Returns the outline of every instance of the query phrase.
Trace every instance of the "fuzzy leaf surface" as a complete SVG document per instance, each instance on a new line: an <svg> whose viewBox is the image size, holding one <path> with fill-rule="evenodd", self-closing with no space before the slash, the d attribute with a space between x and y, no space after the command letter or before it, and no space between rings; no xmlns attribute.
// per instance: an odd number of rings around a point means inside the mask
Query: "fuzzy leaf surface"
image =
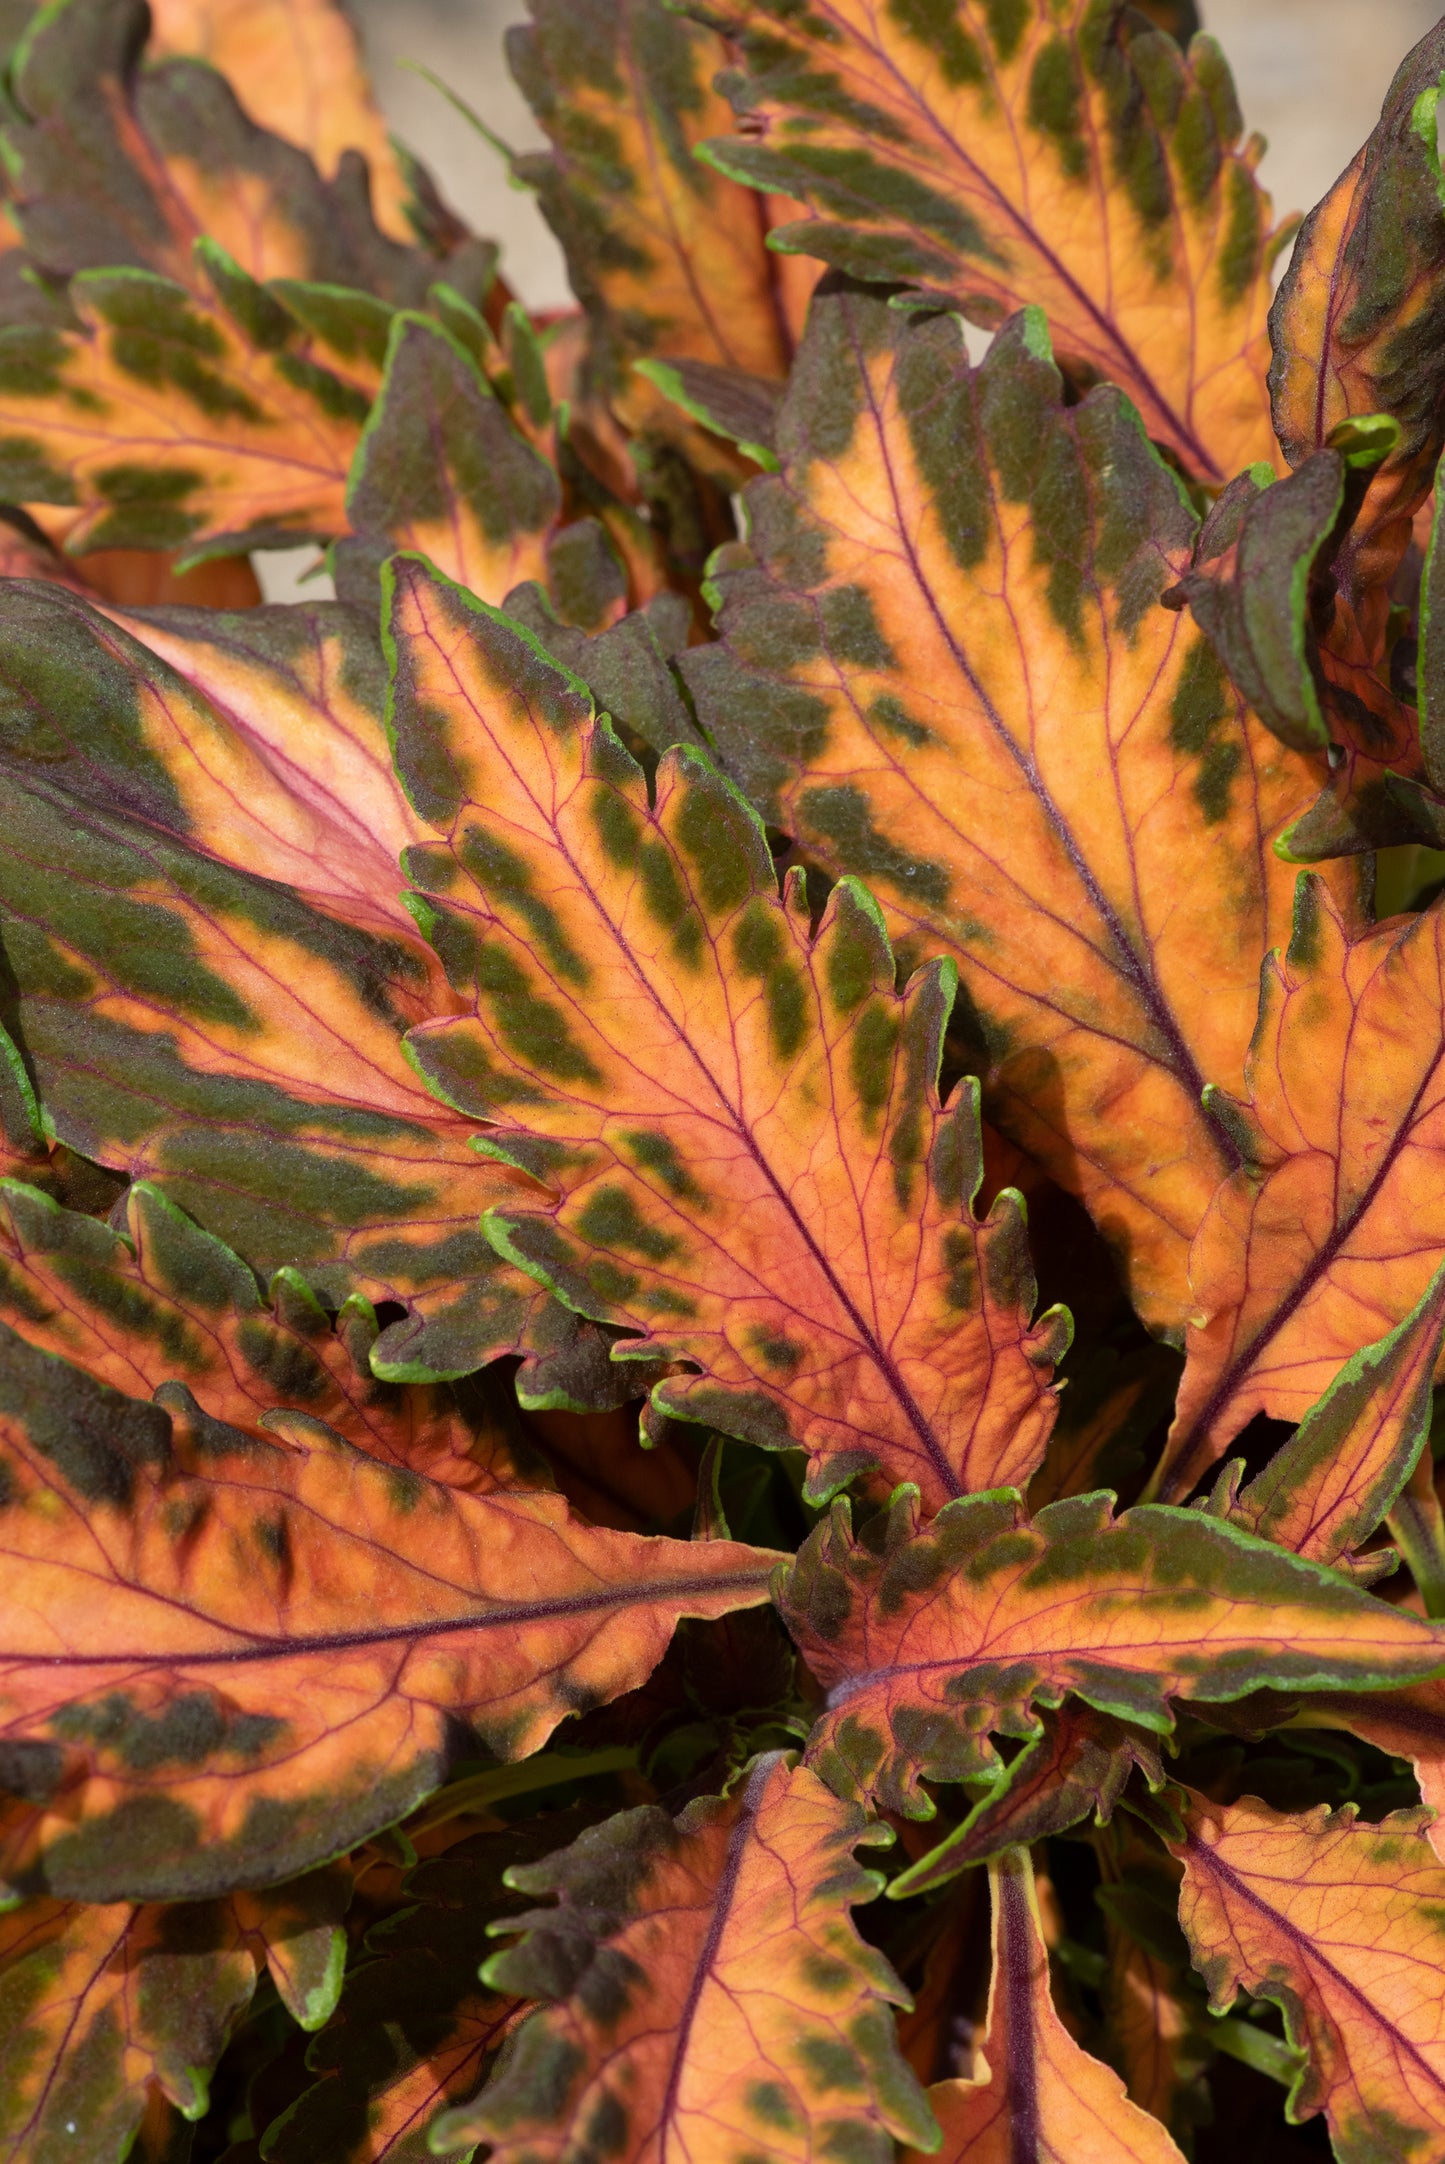
<svg viewBox="0 0 1445 2164"><path fill-rule="evenodd" d="M486 1976L500 1988L559 2001L529 2020L484 2096L440 2121L437 2142L486 2139L500 2164L518 2157L561 2158L604 2126L614 2154L629 2160L665 2158L677 2146L701 2164L734 2156L740 2145L765 2143L770 2157L804 2160L824 2149L887 2164L895 2138L928 2144L935 2131L920 2088L898 2052L889 2004L907 2000L885 1959L860 1939L848 1911L875 1894L880 1880L852 1860L858 1843L888 1837L809 1773L775 1755L758 1760L731 1799L700 1798L675 1821L654 1805L620 1815L544 1863L514 1871L511 1882L531 1894L556 1893L559 1904L508 1922L527 1937L487 1965Z"/></svg>
<svg viewBox="0 0 1445 2164"><path fill-rule="evenodd" d="M1029 1326L1035 1296L1018 1198L1005 1191L981 1225L971 1209L983 1173L972 1091L940 1105L936 1079L953 984L947 962L922 970L901 995L879 913L862 887L840 885L814 938L800 874L782 895L757 818L700 753L681 746L660 763L655 807L640 769L582 696L508 624L412 558L393 571L394 725L401 774L438 841L407 852L431 935L470 1014L410 1032L417 1067L452 1104L495 1121L486 1147L556 1187L555 1202L493 1211L488 1226L501 1252L557 1290L570 1307L637 1333L623 1355L693 1362L699 1371L658 1385L656 1406L768 1445L807 1448L814 1494L873 1464L919 1483L929 1503L1035 1469L1053 1418L1050 1366L1067 1344L1067 1318L1055 1310Z"/></svg>
<svg viewBox="0 0 1445 2164"><path fill-rule="evenodd" d="M1336 2156L1350 2164L1378 2157L1433 2154L1445 2138L1445 2022L1438 1987L1445 1871L1431 1846L1422 1811L1395 1812L1378 1824L1357 1821L1354 1805L1296 1815L1277 1813L1250 1796L1229 1807L1192 1795L1185 1838L1175 1849L1185 1867L1180 1917L1217 2012L1227 2011L1241 1989L1281 2005L1290 2042L1309 2048L1310 2064L1290 2096L1293 2116L1326 2112Z"/></svg>
<svg viewBox="0 0 1445 2164"><path fill-rule="evenodd" d="M1022 304L1043 308L1065 361L1084 383L1118 383L1192 476L1218 484L1274 449L1265 396L1268 202L1255 181L1229 72L1212 40L1194 46L1187 60L1168 36L1128 24L1121 0L1025 0L1001 7L970 0L937 12L914 6L876 12L852 0L827 0L801 17L778 0L700 8L740 42L747 69L730 89L749 136L712 142L708 154L724 172L808 202L811 220L781 229L777 245L816 255L855 276L905 285L932 299L947 297L989 329Z"/></svg>
<svg viewBox="0 0 1445 2164"><path fill-rule="evenodd" d="M1256 1689L1364 1688L1425 1677L1445 1663L1445 1641L1427 1624L1366 1595L1334 1575L1197 1513L1144 1505L1113 1519L1110 1496L1098 1494L1051 1504L1030 1523L1009 1493L966 1497L921 1526L916 1501L906 1492L855 1536L843 1503L810 1536L776 1594L780 1610L828 1704L809 1744L809 1759L840 1787L918 1816L930 1815L919 1777L949 1781L991 1775L998 1764L988 1733L1031 1737L1040 1731L1035 1706L1055 1706L1071 1691L1101 1711L1164 1734L1171 1728L1170 1699L1230 1700Z"/></svg>
<svg viewBox="0 0 1445 2164"><path fill-rule="evenodd" d="M940 2164L1014 2164L1022 2156L1043 2164L1070 2164L1087 2157L1091 2164L1181 2164L1182 2154L1162 2124L1129 2100L1117 2072L1085 2052L1062 2023L1052 2001L1048 1958L1028 1851L1014 1848L988 1866L993 1899L993 1961L986 2032L979 2043L984 2066L973 2078L936 2083L928 2095L943 2131Z"/></svg>
<svg viewBox="0 0 1445 2164"><path fill-rule="evenodd" d="M269 1891L172 1906L83 1905L41 1898L0 1917L0 2157L13 2164L52 2153L73 2157L77 2164L120 2164L158 2095L190 2120L206 2112L209 2075L268 1966L287 2008L307 2028L326 2021L340 1987L346 1947L341 1922L351 1892L350 1872L334 1865Z"/></svg>
<svg viewBox="0 0 1445 2164"><path fill-rule="evenodd" d="M779 427L780 472L748 489L750 544L723 551L715 566L722 644L684 657L700 716L753 801L826 868L868 878L903 951L953 955L969 998L965 1024L986 1050L990 1117L1089 1208L1117 1251L1136 1304L1151 1322L1178 1329L1188 1309L1186 1251L1215 1186L1235 1160L1230 1137L1199 1103L1204 1080L1239 1077L1258 997L1259 956L1287 927L1291 880L1269 844L1318 789L1324 774L1247 717L1204 638L1157 602L1188 567L1195 519L1119 393L1104 388L1068 408L1036 313L1013 320L975 371L953 317L913 321L866 293L842 289L818 298Z"/></svg>
<svg viewBox="0 0 1445 2164"><path fill-rule="evenodd" d="M1441 957L1445 918L1438 904L1416 916L1392 920L1353 940L1315 874L1301 874L1291 944L1264 965L1259 1023L1248 1063L1248 1103L1235 1113L1248 1162L1221 1187L1201 1228L1190 1264L1198 1311L1190 1326L1178 1410L1158 1485L1165 1498L1183 1498L1254 1413L1301 1421L1348 1361L1406 1320L1431 1284L1445 1239L1434 1169L1442 1143L1445 1024Z"/></svg>
<svg viewBox="0 0 1445 2164"><path fill-rule="evenodd" d="M714 1617L765 1601L773 1554L723 1540L689 1544L576 1524L561 1497L531 1492L467 1493L369 1458L306 1414L272 1414L269 1440L211 1421L180 1383L163 1384L158 1403L127 1398L6 1332L3 1415L7 1507L1 1532L6 1589L0 1716L11 1780L37 1800L0 1873L20 1888L88 1900L177 1899L279 1880L396 1819L431 1789L469 1737L505 1759L529 1755L567 1714L640 1686L661 1659L680 1616Z"/></svg>

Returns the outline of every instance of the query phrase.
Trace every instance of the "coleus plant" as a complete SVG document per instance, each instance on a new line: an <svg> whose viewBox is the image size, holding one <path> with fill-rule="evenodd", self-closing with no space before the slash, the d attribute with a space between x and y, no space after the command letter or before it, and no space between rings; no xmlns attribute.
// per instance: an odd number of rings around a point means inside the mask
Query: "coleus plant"
<svg viewBox="0 0 1445 2164"><path fill-rule="evenodd" d="M379 118L335 0L8 0L0 314L0 946L0 1902L0 2157L18 2164L583 2159L1111 2164L1225 2156L1445 2159L1445 1538L1431 1430L1445 1328L1444 571L1432 499L1445 433L1445 201L1435 137L1445 24L1403 61L1370 142L1299 231L1273 225L1222 58L1186 6L1098 0L787 1L536 0L509 53L551 147L512 160L564 242L579 308L539 319ZM259 607L256 551L323 547L338 597Z"/></svg>

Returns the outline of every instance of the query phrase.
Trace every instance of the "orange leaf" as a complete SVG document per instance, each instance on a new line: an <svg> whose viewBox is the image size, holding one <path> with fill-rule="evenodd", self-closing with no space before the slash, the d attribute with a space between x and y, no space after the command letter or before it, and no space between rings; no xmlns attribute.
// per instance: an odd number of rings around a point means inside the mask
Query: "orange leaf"
<svg viewBox="0 0 1445 2164"><path fill-rule="evenodd" d="M896 942L910 957L942 950L957 958L969 1004L960 1021L986 1065L989 1117L1088 1207L1116 1252L1137 1308L1155 1327L1180 1329L1188 1312L1187 1248L1217 1183L1237 1160L1229 1128L1199 1103L1205 1080L1237 1086L1258 998L1259 955L1287 925L1291 881L1270 843L1318 791L1324 772L1247 717L1204 638L1157 603L1188 567L1194 517L1121 396L1106 388L1069 407L1037 312L1010 322L979 369L971 369L955 317L913 318L868 295L839 290L816 302L779 426L782 471L748 489L750 544L725 550L714 566L722 642L683 659L701 719L758 807L831 872L854 871L874 885Z"/></svg>
<svg viewBox="0 0 1445 2164"><path fill-rule="evenodd" d="M494 1122L484 1147L556 1189L553 1198L493 1210L487 1224L498 1249L582 1312L637 1333L617 1354L696 1364L655 1387L654 1406L769 1446L807 1448L815 1497L874 1463L919 1483L929 1504L1035 1470L1053 1420L1052 1365L1068 1344L1068 1318L1055 1309L1030 1325L1035 1293L1018 1198L1005 1191L982 1224L972 1214L983 1171L972 1085L941 1106L936 1081L953 984L946 962L922 970L901 995L876 905L850 880L835 890L814 937L801 874L782 895L760 823L700 752L681 746L657 768L656 798L615 736L511 624L407 557L393 566L394 727L401 774L438 840L407 852L419 909L469 1014L413 1029L407 1043L418 1068L452 1105Z"/></svg>
<svg viewBox="0 0 1445 2164"><path fill-rule="evenodd" d="M622 2160L659 2159L679 2150L701 2164L722 2164L753 2144L780 2161L843 2153L884 2163L894 2138L927 2143L934 2131L921 2090L898 2052L889 2006L906 1998L884 1958L860 1939L848 1910L876 1893L880 1879L852 1861L859 1842L887 1843L892 1836L777 1754L757 1760L731 1799L701 1798L675 1822L653 1805L615 1817L548 1861L514 1871L511 1882L529 1894L557 1893L558 1908L534 1910L504 1926L529 1936L487 1965L484 1975L502 1989L561 2000L526 2023L494 2081L476 2103L445 2115L432 2132L434 2146L488 2139L497 2163L570 2156L584 2134L605 2128L609 2152Z"/></svg>
<svg viewBox="0 0 1445 2164"><path fill-rule="evenodd" d="M1301 874L1290 946L1265 964L1259 1022L1248 1065L1248 1104L1233 1113L1248 1160L1220 1189L1200 1230L1190 1265L1199 1314L1191 1322L1177 1418L1157 1484L1163 1496L1182 1498L1255 1412L1300 1421L1352 1357L1405 1320L1430 1285L1445 1239L1432 1164L1443 1143L1438 1083L1445 1049L1439 904L1417 917L1397 919L1352 939L1316 875Z"/></svg>
<svg viewBox="0 0 1445 2164"><path fill-rule="evenodd" d="M41 1898L0 1917L0 2158L11 2164L53 2153L102 2164L129 2152L129 2142L158 2095L191 2120L206 2112L210 2073L267 1968L289 2012L308 2029L326 2022L340 1989L346 1947L341 1921L351 1893L351 1873L333 1865L269 1892L174 1906L82 1905Z"/></svg>
<svg viewBox="0 0 1445 2164"><path fill-rule="evenodd" d="M1015 2164L1022 2156L1046 2164L1180 2164L1183 2156L1163 2125L1128 2099L1118 2074L1080 2048L1058 2017L1051 1997L1048 1959L1027 1850L1014 1848L988 1867L993 1894L993 1969L987 2029L981 2043L983 2067L974 2078L936 2083L928 2095L943 2131L942 2164Z"/></svg>
<svg viewBox="0 0 1445 2164"><path fill-rule="evenodd" d="M1309 2048L1311 2063L1289 2099L1292 2118L1325 2114L1340 2157L1434 2155L1445 2142L1445 2014L1438 1986L1445 1872L1430 1844L1423 1812L1397 1811L1378 1824L1356 1821L1356 1806L1280 1815L1252 1797L1228 1807L1191 1794L1184 1838L1174 1846L1186 1869L1180 1916L1216 2012L1227 2012L1241 1989L1279 2004L1291 2043Z"/></svg>
<svg viewBox="0 0 1445 2164"><path fill-rule="evenodd" d="M998 1780L1000 1765L989 1734L1034 1737L1041 1728L1036 1706L1054 1707L1071 1691L1097 1709L1159 1733L1170 1731L1170 1699L1231 1700L1258 1689L1365 1689L1412 1681L1445 1667L1445 1638L1410 1613L1392 1609L1329 1572L1199 1513L1145 1506L1113 1519L1107 1493L1053 1503L1030 1523L1009 1491L966 1498L921 1527L915 1496L906 1489L856 1537L844 1502L812 1533L775 1596L785 1621L828 1700L808 1745L809 1757L836 1787L925 1819L933 1810L918 1781Z"/></svg>
<svg viewBox="0 0 1445 2164"><path fill-rule="evenodd" d="M476 1492L520 1485L518 1439L504 1399L477 1382L460 1393L451 1386L381 1384L370 1371L369 1354L378 1334L374 1310L353 1295L335 1327L297 1272L277 1273L269 1310L258 1294L255 1277L233 1252L194 1225L147 1182L132 1184L118 1209L125 1232L59 1207L35 1189L10 1180L0 1183L0 1315L26 1342L78 1364L93 1378L129 1395L147 1396L169 1378L182 1379L206 1415L247 1430L263 1428L267 1415L286 1407L306 1413L373 1457Z"/></svg>
<svg viewBox="0 0 1445 2164"><path fill-rule="evenodd" d="M152 50L157 56L186 55L202 59L226 78L242 105L259 125L308 151L323 175L332 176L344 151L357 150L367 158L378 221L385 231L407 242L414 237L404 211L410 190L367 81L356 29L337 0L152 0Z"/></svg>
<svg viewBox="0 0 1445 2164"><path fill-rule="evenodd" d="M713 1618L765 1601L774 1555L722 1539L692 1544L577 1524L560 1497L530 1492L469 1493L371 1459L307 1414L272 1413L269 1441L211 1420L179 1381L165 1384L150 1405L124 1396L5 1332L1 1411L7 1504L0 1533L6 1587L0 1705L10 1784L36 1800L0 1871L14 1887L92 1901L187 1898L279 1880L395 1821L441 1781L450 1758L477 1742L507 1760L530 1755L566 1716L641 1685L661 1658L681 1616Z"/></svg>
<svg viewBox="0 0 1445 2164"><path fill-rule="evenodd" d="M1129 25L1122 0L1028 0L1002 9L973 0L933 12L918 5L876 12L855 0L820 0L802 15L781 0L713 0L696 9L739 40L750 71L731 90L747 131L707 146L721 171L808 202L812 219L781 229L776 244L818 256L853 274L948 298L989 329L1026 302L1044 309L1066 362L1084 382L1118 382L1189 473L1216 485L1274 449L1265 393L1269 205L1253 176L1257 145L1239 146L1242 126L1228 70L1212 39L1195 43L1187 60L1169 37Z"/></svg>

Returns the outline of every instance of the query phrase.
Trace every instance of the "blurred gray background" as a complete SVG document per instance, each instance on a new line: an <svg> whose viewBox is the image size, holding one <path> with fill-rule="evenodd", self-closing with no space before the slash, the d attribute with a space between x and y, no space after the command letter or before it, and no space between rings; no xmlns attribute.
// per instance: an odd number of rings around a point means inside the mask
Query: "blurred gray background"
<svg viewBox="0 0 1445 2164"><path fill-rule="evenodd" d="M501 44L506 23L524 17L523 0L351 0L365 37L377 92L393 130L429 165L458 211L478 230L502 241L507 276L532 307L560 306L568 298L560 254L529 197L509 187L500 160L434 88L400 64L409 59L426 65L469 102L492 129L514 148L531 147L543 140L508 72ZM1279 213L1310 208L1352 156L1377 116L1381 99L1399 60L1438 18L1445 0L1199 0L1206 28L1217 36L1232 63L1248 128L1263 132L1270 146L1261 171Z"/></svg>

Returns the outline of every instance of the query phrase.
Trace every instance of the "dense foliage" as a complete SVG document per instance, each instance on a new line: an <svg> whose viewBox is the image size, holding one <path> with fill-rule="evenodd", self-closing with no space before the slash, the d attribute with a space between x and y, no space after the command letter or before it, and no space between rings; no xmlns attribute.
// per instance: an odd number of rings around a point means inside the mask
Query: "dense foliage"
<svg viewBox="0 0 1445 2164"><path fill-rule="evenodd" d="M1445 2161L1445 1531L1434 1468L1445 1302L1445 558L1432 524L1445 421L1444 23L1402 63L1371 140L1303 226L1273 227L1223 59L1184 1L536 0L508 50L552 147L512 161L564 242L579 308L541 319L379 120L337 0L0 0L5 198L0 277L0 1141L0 2157L8 2164L460 2164L890 2164L897 2146L953 2164ZM320 544L338 597L260 606L253 555Z"/></svg>

